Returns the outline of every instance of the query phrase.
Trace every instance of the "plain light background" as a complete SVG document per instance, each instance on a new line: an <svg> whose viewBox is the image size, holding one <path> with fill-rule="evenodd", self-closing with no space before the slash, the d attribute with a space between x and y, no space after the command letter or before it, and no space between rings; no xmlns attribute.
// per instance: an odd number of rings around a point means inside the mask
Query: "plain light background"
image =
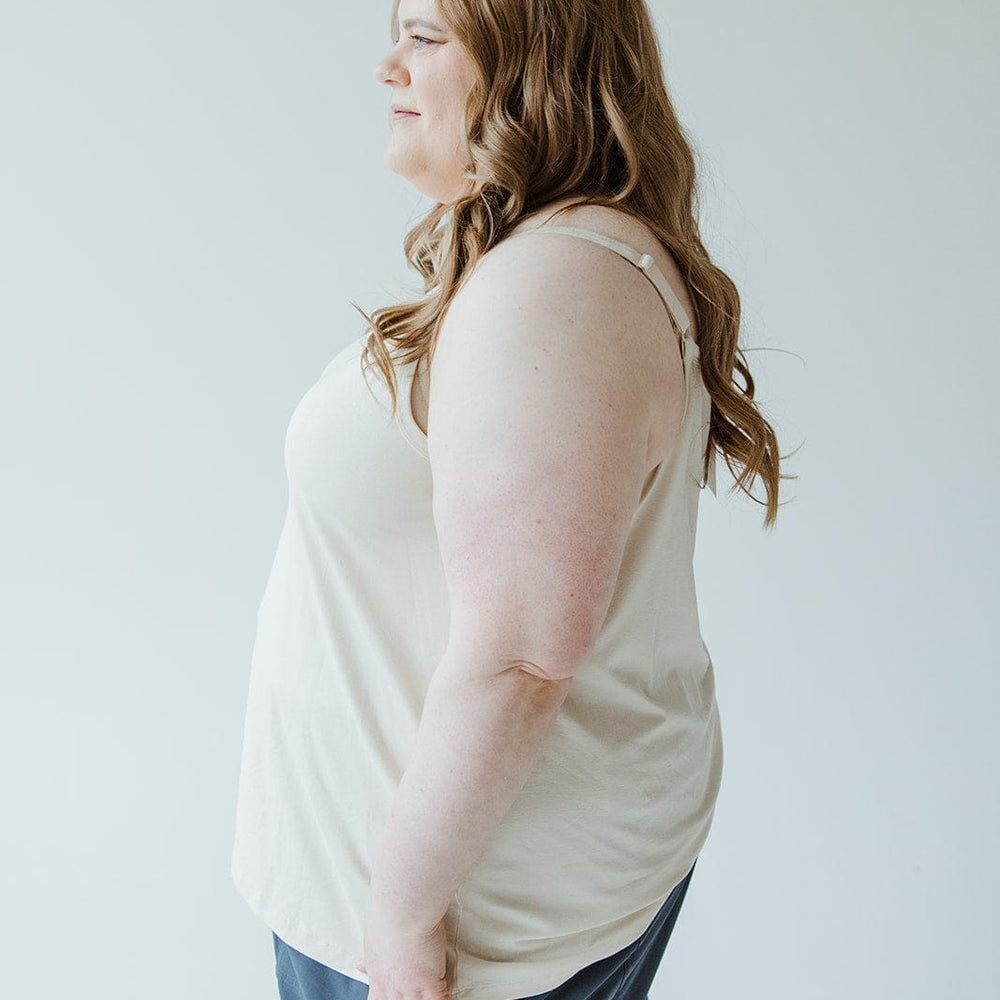
<svg viewBox="0 0 1000 1000"><path fill-rule="evenodd" d="M309 1L0 2L0 422L3 446L0 740L3 994L20 998L259 1000L276 997L269 934L236 894L228 875L246 687L255 618L285 509L282 444L290 411L340 347L362 331L350 300L370 309L413 293L401 239L428 204L382 164L389 93L371 72L388 43L388 1L344 6ZM965 999L997 996L998 793L996 603L997 158L998 6L984 1L654 2L673 97L701 158L704 240L741 290L758 396L792 458L777 531L763 533L759 508L739 497L703 495L697 563L703 632L715 662L728 759L716 820L651 1000Z"/></svg>

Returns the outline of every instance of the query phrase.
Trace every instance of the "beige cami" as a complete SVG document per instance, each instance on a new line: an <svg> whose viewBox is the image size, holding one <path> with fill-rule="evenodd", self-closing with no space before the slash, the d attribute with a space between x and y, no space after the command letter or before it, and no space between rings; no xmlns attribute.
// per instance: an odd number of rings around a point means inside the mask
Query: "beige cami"
<svg viewBox="0 0 1000 1000"><path fill-rule="evenodd" d="M388 391L380 380L361 374L362 337L336 356L294 409L285 440L289 505L258 614L249 685L232 866L236 888L266 925L294 948L352 978L367 981L354 964L360 958L373 853L416 735L426 688L445 647L450 616L431 508L432 484L426 437L404 403L390 419ZM653 282L666 305L664 336L679 337L685 376L686 408L676 443L653 475L634 514L616 590L595 647L576 677L535 770L459 891L447 914L449 987L454 1000L512 1000L544 992L640 937L675 884L689 871L708 834L720 780L722 749L711 659L700 633L692 563L711 406L687 315L652 258L599 233L550 225L521 235L558 232L597 242L629 260ZM399 399L409 400L414 366L399 370ZM715 492L713 454L707 484Z"/></svg>

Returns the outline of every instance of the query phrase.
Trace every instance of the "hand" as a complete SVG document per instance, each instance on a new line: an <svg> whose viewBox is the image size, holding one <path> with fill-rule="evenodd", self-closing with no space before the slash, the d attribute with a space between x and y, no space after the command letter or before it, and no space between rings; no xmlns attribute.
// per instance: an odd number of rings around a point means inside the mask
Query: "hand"
<svg viewBox="0 0 1000 1000"><path fill-rule="evenodd" d="M446 985L446 933L443 919L429 931L401 927L375 919L368 922L364 938L364 956L357 964L357 969L368 976L370 984L369 1000L452 1000Z"/></svg>

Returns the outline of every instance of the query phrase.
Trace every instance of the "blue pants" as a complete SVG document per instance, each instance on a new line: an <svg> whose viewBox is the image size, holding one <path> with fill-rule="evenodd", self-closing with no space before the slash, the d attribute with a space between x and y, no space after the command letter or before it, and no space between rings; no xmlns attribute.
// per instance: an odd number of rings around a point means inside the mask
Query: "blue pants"
<svg viewBox="0 0 1000 1000"><path fill-rule="evenodd" d="M693 865L691 871L673 890L645 933L637 940L613 955L589 965L552 990L525 1000L645 1000L667 944L694 870ZM273 934L278 986L281 1000L367 1000L369 988L366 984L343 975L302 954Z"/></svg>

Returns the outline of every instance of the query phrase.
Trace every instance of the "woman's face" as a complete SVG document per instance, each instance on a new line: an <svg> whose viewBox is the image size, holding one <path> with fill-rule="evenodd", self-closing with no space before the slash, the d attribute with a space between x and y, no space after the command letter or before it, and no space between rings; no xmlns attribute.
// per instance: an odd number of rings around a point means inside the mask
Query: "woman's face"
<svg viewBox="0 0 1000 1000"><path fill-rule="evenodd" d="M398 41L375 68L376 78L392 88L390 119L391 136L384 157L389 168L404 177L427 196L442 202L451 201L461 193L468 160L466 148L464 115L467 97L478 75L469 53L448 28L440 15L436 0L400 0L398 7Z"/></svg>

